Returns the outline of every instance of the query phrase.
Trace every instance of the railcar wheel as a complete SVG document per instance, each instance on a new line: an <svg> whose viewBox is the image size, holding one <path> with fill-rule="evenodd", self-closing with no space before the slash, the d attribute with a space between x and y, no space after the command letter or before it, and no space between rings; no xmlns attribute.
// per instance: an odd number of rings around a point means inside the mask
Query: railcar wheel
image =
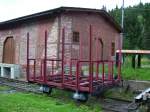
<svg viewBox="0 0 150 112"><path fill-rule="evenodd" d="M50 87L46 85L42 85L40 88L40 90L44 93L51 94L52 92L52 87Z"/></svg>
<svg viewBox="0 0 150 112"><path fill-rule="evenodd" d="M89 96L88 97L88 93L82 92L75 92L73 95L73 99L77 101L79 101L86 102L87 101Z"/></svg>

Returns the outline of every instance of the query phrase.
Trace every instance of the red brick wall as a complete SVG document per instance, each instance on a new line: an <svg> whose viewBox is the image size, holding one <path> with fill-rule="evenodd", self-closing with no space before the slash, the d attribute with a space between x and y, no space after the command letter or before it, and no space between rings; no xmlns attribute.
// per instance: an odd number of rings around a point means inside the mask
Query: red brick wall
<svg viewBox="0 0 150 112"><path fill-rule="evenodd" d="M15 63L17 64L26 65L26 59L27 53L26 55L27 45L26 47L27 40L26 35L28 31L30 34L30 58L43 58L44 56L44 33L46 29L48 32L48 50L47 48L48 54L48 58L55 57L57 58L59 52L59 58L61 58L62 44L61 45L62 39L62 33L61 29L65 27L65 43L67 43L65 46L65 59L69 59L70 57L74 58L89 59L89 26L92 25L92 55L93 59L97 59L98 55L98 59L102 59L101 55L101 51L102 51L100 42L96 40L100 39L102 40L104 44L103 55L103 59L110 59L112 58L111 53L111 42L115 42L115 49L119 48L118 47L118 43L119 33L101 16L97 14L93 13L64 13L66 14L61 14L60 17L52 18L51 18L47 20L43 20L32 22L34 23L23 24L15 28L4 30L0 30L0 62L2 62L3 48L3 42L5 41L6 37L13 36L15 40L16 44L15 53L16 51L15 59ZM80 43L78 44L73 44L72 41L72 32L77 30L80 34ZM79 50L79 44L82 44L82 49L80 45L80 52ZM24 67L23 72L24 74L26 66L22 66ZM97 48L96 43L98 43L98 47Z"/></svg>
<svg viewBox="0 0 150 112"><path fill-rule="evenodd" d="M70 33L70 29L69 31L69 37L67 34L66 38L70 38L68 42L72 42L72 33L74 31L76 31L80 33L80 48L81 50L79 52L79 44L74 44L72 43L72 46L67 46L71 48L70 49L72 56L72 58L78 58L80 57L82 59L89 59L89 35L90 37L89 28L91 24L92 26L92 55L93 59L102 59L102 49L101 45L100 40L101 39L103 43L103 59L106 60L110 59L114 59L112 55L111 57L111 43L114 42L115 44L115 49L118 49L118 39L120 38L120 34L111 26L101 15L94 13L67 13L62 16L65 16L70 21L66 21L66 25L67 23L72 21L72 27L69 27L72 29Z"/></svg>
<svg viewBox="0 0 150 112"><path fill-rule="evenodd" d="M36 21L32 23L22 24L19 26L15 28L3 30L0 30L0 62L2 62L3 52L3 44L6 38L10 36L14 36L13 37L15 41L15 64L18 64L23 65L22 68L22 72L23 74L26 72L26 68L27 48L27 32L29 32L30 36L30 50L29 48L30 54L30 58L34 58L38 59L39 58L43 58L44 56L44 33L46 29L48 33L48 57L52 57L53 56L57 57L57 53L58 31L58 19L56 18L57 19L52 19L46 20Z"/></svg>

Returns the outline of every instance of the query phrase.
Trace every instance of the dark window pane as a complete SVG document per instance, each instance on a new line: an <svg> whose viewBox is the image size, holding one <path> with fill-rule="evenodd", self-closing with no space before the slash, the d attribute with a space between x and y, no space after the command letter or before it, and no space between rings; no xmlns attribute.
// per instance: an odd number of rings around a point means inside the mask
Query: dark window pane
<svg viewBox="0 0 150 112"><path fill-rule="evenodd" d="M79 32L73 32L73 40L72 38L73 42L78 43L79 41Z"/></svg>
<svg viewBox="0 0 150 112"><path fill-rule="evenodd" d="M115 54L115 43L113 41L111 44L111 55L114 56Z"/></svg>

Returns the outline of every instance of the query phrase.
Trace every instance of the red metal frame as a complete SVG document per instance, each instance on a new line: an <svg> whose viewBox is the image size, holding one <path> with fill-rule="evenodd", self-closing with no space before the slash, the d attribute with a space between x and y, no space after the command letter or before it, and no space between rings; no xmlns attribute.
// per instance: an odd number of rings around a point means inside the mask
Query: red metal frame
<svg viewBox="0 0 150 112"><path fill-rule="evenodd" d="M29 79L29 33L27 33L27 70L26 68L27 72L27 77L26 77L28 81Z"/></svg>
<svg viewBox="0 0 150 112"><path fill-rule="evenodd" d="M45 51L44 55L45 53L44 58L44 75L43 73L44 77L43 80L44 78L44 83L48 82L47 81L46 77L47 73L46 71L47 69L47 60L46 62L47 58L47 31L45 31Z"/></svg>
<svg viewBox="0 0 150 112"><path fill-rule="evenodd" d="M62 32L62 61L61 65L62 69L62 87L64 83L64 47L65 43L64 45L65 39L65 29L63 27Z"/></svg>
<svg viewBox="0 0 150 112"><path fill-rule="evenodd" d="M64 53L65 55L65 28L62 29L62 50L61 59L55 59L57 58L49 59L47 57L47 40L48 36L47 35L47 31L45 31L45 48L44 59L40 59L40 73L39 76L36 72L36 69L37 61L38 60L29 58L29 33L27 33L27 80L30 81L50 86L54 86L60 88L65 88L76 91L86 92L93 93L96 89L98 87L116 84L120 81L121 65L120 59L118 62L119 63L118 72L118 77L116 81L113 77L114 75L114 61L110 60L95 60L97 61L92 60L92 27L90 24L89 31L89 60L83 60L81 54L82 56L82 51L83 49L79 51L80 53L80 59L74 59L70 58L69 60L65 58ZM85 71L82 69L85 67L89 68L89 70ZM82 46L82 43L80 43L80 50ZM67 68L66 66L68 66L68 71L67 73ZM66 63L69 63L69 65L66 65ZM102 67L100 71L100 66ZM96 70L94 69L96 66ZM33 65L31 63L32 61ZM83 72L88 72L86 73Z"/></svg>

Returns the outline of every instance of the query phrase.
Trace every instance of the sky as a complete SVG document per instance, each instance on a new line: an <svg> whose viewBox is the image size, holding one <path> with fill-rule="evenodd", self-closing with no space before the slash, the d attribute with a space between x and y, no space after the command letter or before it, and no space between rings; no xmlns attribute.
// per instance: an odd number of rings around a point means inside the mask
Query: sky
<svg viewBox="0 0 150 112"><path fill-rule="evenodd" d="M111 9L116 7L117 4L119 8L120 6L121 8L122 0L0 0L0 22L8 20L19 17L35 13L51 9L56 8L62 6L78 7L91 8L97 9L101 9L103 5L106 6L107 9ZM150 0L124 0L125 2L125 7L130 6L128 5L132 6L138 4L140 1L144 3L150 3Z"/></svg>

